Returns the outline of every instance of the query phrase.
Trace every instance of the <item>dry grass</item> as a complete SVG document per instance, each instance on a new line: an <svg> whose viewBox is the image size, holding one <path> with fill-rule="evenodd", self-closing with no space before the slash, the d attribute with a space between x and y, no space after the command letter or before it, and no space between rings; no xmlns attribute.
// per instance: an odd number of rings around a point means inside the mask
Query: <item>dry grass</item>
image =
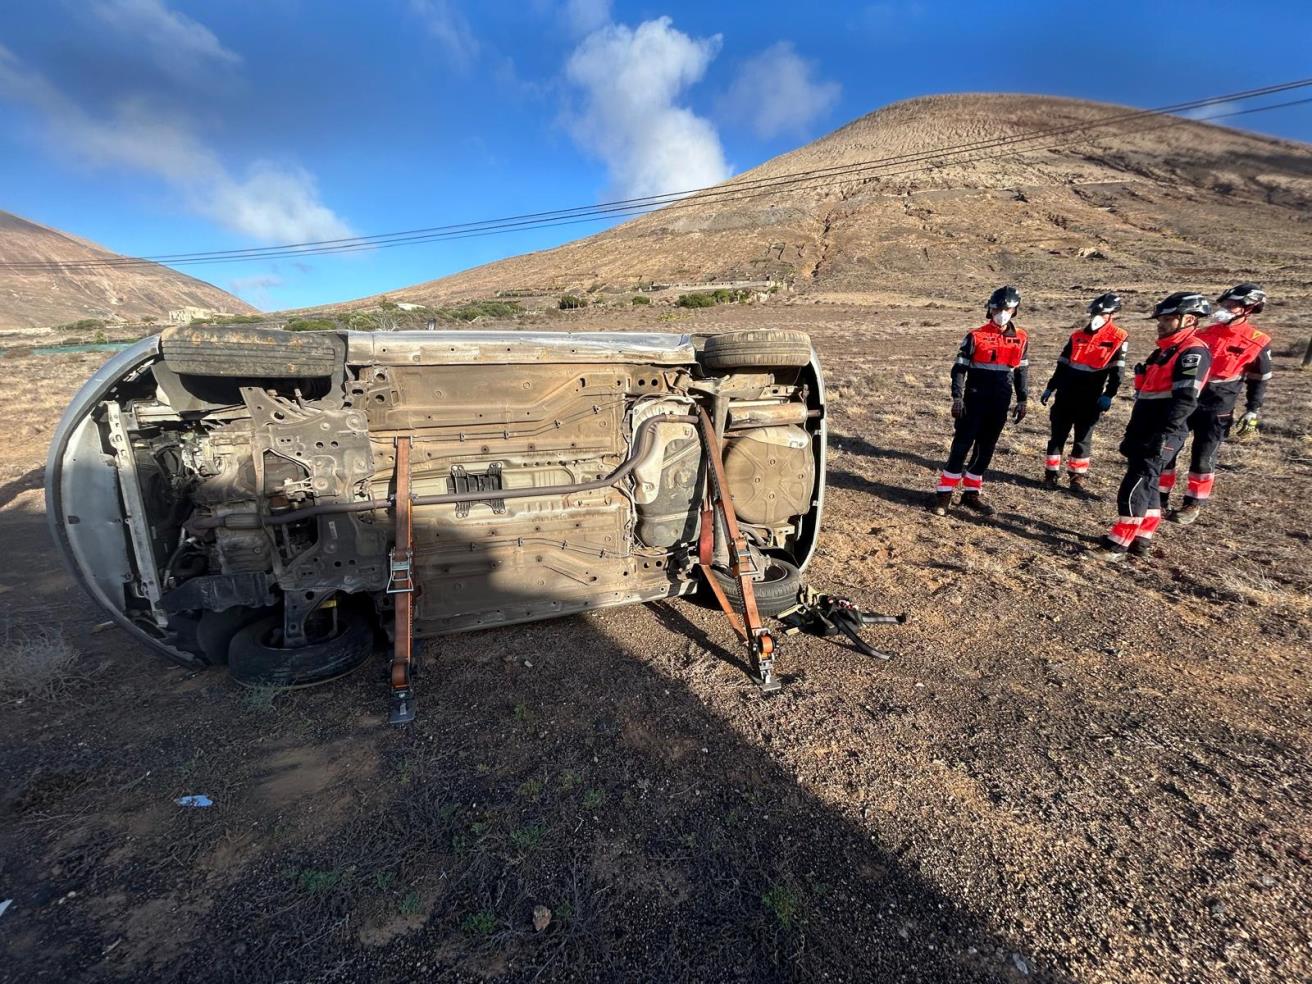
<svg viewBox="0 0 1312 984"><path fill-rule="evenodd" d="M47 627L34 628L6 620L0 622L0 698L50 700L62 695L77 675L75 671L79 653L59 629Z"/></svg>

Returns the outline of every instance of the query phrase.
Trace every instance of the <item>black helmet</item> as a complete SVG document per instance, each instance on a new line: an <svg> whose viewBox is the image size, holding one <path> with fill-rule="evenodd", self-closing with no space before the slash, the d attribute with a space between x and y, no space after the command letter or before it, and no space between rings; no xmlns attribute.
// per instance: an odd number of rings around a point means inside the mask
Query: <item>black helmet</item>
<svg viewBox="0 0 1312 984"><path fill-rule="evenodd" d="M990 296L987 303L986 313L991 313L998 310L1019 308L1021 300L1020 292L1015 287L1008 285L996 289Z"/></svg>
<svg viewBox="0 0 1312 984"><path fill-rule="evenodd" d="M1204 296L1195 292L1177 292L1170 295L1158 303L1154 309L1151 318L1178 315L1182 316L1192 314L1202 317L1211 314L1211 306Z"/></svg>
<svg viewBox="0 0 1312 984"><path fill-rule="evenodd" d="M1121 310L1122 306L1121 298L1115 293L1109 292L1096 297L1088 306L1088 313L1092 316L1113 314Z"/></svg>
<svg viewBox="0 0 1312 984"><path fill-rule="evenodd" d="M1267 294L1261 287L1252 283L1241 283L1224 292L1217 300L1218 305L1224 304L1228 302L1235 302L1255 313L1260 313L1263 309Z"/></svg>

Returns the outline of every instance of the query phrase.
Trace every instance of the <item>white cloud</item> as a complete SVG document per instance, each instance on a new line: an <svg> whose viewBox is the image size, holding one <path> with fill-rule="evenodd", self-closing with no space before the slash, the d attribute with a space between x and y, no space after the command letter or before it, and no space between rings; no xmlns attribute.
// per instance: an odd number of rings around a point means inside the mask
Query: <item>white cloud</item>
<svg viewBox="0 0 1312 984"><path fill-rule="evenodd" d="M319 200L314 177L302 168L261 160L253 161L241 176L232 174L213 149L199 139L185 120L169 116L142 100L121 100L110 115L95 116L74 103L39 74L24 67L12 53L0 45L0 98L31 108L43 118L51 141L62 156L75 155L92 166L125 168L159 178L178 194L187 208L231 230L265 243L342 238L351 235L350 227Z"/></svg>
<svg viewBox="0 0 1312 984"><path fill-rule="evenodd" d="M480 44L464 15L448 0L411 0L411 8L423 21L428 31L443 50L450 65L461 72L469 70L477 58L480 50Z"/></svg>
<svg viewBox="0 0 1312 984"><path fill-rule="evenodd" d="M575 141L606 163L617 195L624 197L638 197L717 184L731 174L713 124L678 103L688 88L700 80L721 47L721 35L696 40L673 28L668 16L642 23L635 30L623 25L607 25L582 40L565 67L568 80L582 92L582 109L570 122Z"/></svg>
<svg viewBox="0 0 1312 984"><path fill-rule="evenodd" d="M95 0L90 6L91 12L115 31L133 40L135 44L148 48L154 61L176 76L189 77L218 65L232 66L241 62L240 56L223 45L208 28L182 13L170 9L160 0Z"/></svg>
<svg viewBox="0 0 1312 984"><path fill-rule="evenodd" d="M228 283L229 291L260 308L270 308L271 289L283 285L284 279L275 273L265 273L231 278Z"/></svg>
<svg viewBox="0 0 1312 984"><path fill-rule="evenodd" d="M1180 116L1193 120L1204 121L1234 113L1243 107L1238 103L1231 100L1200 107L1182 112Z"/></svg>
<svg viewBox="0 0 1312 984"><path fill-rule="evenodd" d="M611 0L566 0L562 12L566 23L576 36L587 35L611 22Z"/></svg>
<svg viewBox="0 0 1312 984"><path fill-rule="evenodd" d="M744 62L718 107L721 117L745 120L760 138L770 138L786 132L797 133L834 106L841 92L841 86L835 82L820 81L814 77L815 65L799 56L790 42L779 42Z"/></svg>

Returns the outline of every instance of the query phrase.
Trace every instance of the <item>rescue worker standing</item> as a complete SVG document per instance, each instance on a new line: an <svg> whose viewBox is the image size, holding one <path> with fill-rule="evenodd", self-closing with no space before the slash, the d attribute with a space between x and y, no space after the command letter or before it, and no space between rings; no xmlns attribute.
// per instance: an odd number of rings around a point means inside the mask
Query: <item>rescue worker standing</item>
<svg viewBox="0 0 1312 984"><path fill-rule="evenodd" d="M1090 463L1093 430L1101 414L1110 409L1113 399L1121 384L1128 349L1127 332L1115 324L1111 317L1123 307L1119 295L1105 292L1088 305L1089 323L1072 333L1059 356L1056 367L1040 399L1045 406L1055 394L1050 414L1051 429L1045 457L1045 487L1057 489L1064 446L1073 429L1074 441L1067 463L1070 486L1073 491L1084 491Z"/></svg>
<svg viewBox="0 0 1312 984"><path fill-rule="evenodd" d="M1218 453L1233 424L1234 410L1240 391L1246 386L1245 412L1240 421L1240 434L1255 430L1267 383L1272 374L1271 338L1251 324L1250 316L1263 310L1267 294L1256 284L1242 283L1228 290L1217 299L1217 307L1212 316L1213 323L1199 330L1198 337L1208 345L1212 358L1211 374L1188 424L1193 436L1186 493L1182 507L1167 515L1172 522L1188 525L1197 519L1203 505L1211 496ZM1176 481L1176 463L1174 457L1162 472L1160 490L1164 510Z"/></svg>
<svg viewBox="0 0 1312 984"><path fill-rule="evenodd" d="M981 498L983 479L1006 421L1014 389L1016 402L1012 415L1017 423L1026 415L1028 372L1028 342L1026 332L1012 322L1020 304L1019 290L1009 285L994 290L986 305L986 323L966 334L951 372L952 415L956 424L947 462L937 482L933 513L945 516L958 485L963 485L962 505L986 516L995 510Z"/></svg>
<svg viewBox="0 0 1312 984"><path fill-rule="evenodd" d="M1161 517L1159 498L1159 478L1163 467L1176 456L1188 431L1187 421L1197 404L1211 366L1211 353L1206 343L1197 335L1198 321L1210 312L1209 302L1198 293L1182 292L1172 294L1157 304L1152 315L1157 322L1157 346L1144 363L1135 367L1135 401L1120 450L1127 460L1127 470L1118 493L1119 519L1090 556L1097 560L1122 561L1128 552L1147 554Z"/></svg>

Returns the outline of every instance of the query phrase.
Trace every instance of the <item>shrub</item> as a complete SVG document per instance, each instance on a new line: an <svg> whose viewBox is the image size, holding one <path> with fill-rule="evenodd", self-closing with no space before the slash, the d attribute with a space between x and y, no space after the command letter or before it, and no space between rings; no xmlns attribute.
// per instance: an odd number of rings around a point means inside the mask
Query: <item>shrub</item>
<svg viewBox="0 0 1312 984"><path fill-rule="evenodd" d="M586 307L588 303L587 299L571 294L565 294L559 300L558 307L562 310L569 310L580 309Z"/></svg>
<svg viewBox="0 0 1312 984"><path fill-rule="evenodd" d="M0 622L0 699L25 698L49 700L60 696L70 684L80 677L75 671L79 653L59 629L47 627L24 627L5 619Z"/></svg>
<svg viewBox="0 0 1312 984"><path fill-rule="evenodd" d="M645 306L651 304L651 299L644 295L636 295L631 300L632 305L637 306Z"/></svg>
<svg viewBox="0 0 1312 984"><path fill-rule="evenodd" d="M287 331L330 331L339 329L340 325L337 321L325 318L297 318L288 321L285 327Z"/></svg>
<svg viewBox="0 0 1312 984"><path fill-rule="evenodd" d="M677 306L685 308L704 308L714 306L717 302L715 295L711 293L703 292L692 293L680 295L676 301Z"/></svg>
<svg viewBox="0 0 1312 984"><path fill-rule="evenodd" d="M61 324L56 326L51 330L58 331L86 331L94 329L101 329L107 326L107 321L99 319L82 319L77 321Z"/></svg>
<svg viewBox="0 0 1312 984"><path fill-rule="evenodd" d="M482 300L470 302L453 308L437 309L434 313L440 318L446 318L461 321L473 321L480 317L501 318L512 317L522 311L521 305L515 301Z"/></svg>

